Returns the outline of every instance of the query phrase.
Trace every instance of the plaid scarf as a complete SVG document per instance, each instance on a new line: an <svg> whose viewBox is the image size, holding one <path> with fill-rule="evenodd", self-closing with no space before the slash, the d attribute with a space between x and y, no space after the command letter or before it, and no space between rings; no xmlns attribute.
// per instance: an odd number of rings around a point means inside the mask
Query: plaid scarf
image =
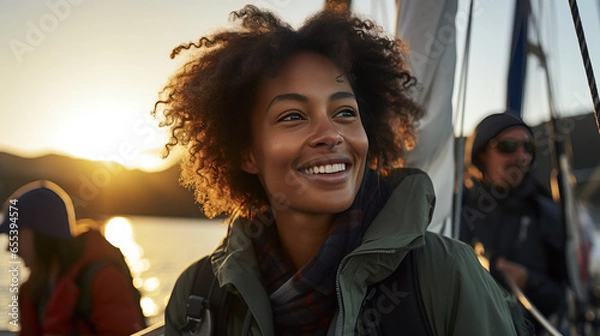
<svg viewBox="0 0 600 336"><path fill-rule="evenodd" d="M374 172L370 170L366 172L358 194L350 208L336 216L328 236L313 259L297 272L290 269L285 261L277 235L276 226L272 226L261 235L253 240L253 244L264 283L270 298L274 317L275 331L276 335L325 335L336 309L336 272L343 257L360 245L364 233L391 193L391 187L378 178Z"/></svg>

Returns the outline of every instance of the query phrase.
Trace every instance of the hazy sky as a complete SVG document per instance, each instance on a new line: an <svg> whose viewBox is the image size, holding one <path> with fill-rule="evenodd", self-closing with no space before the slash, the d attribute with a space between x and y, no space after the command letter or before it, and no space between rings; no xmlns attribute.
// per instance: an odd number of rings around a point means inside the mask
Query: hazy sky
<svg viewBox="0 0 600 336"><path fill-rule="evenodd" d="M228 23L228 14L248 3L272 8L295 25L301 23L306 16L321 8L324 1L308 0L272 0L250 1L228 0L102 0L1 0L0 5L0 88L2 95L0 134L0 150L22 155L33 156L52 152L97 159L118 159L130 167L157 168L161 163L159 155L165 137L149 114L163 84L179 63L168 58L171 49L181 43L191 41L212 30ZM465 129L469 132L484 115L504 107L506 71L514 0L476 0ZM566 0L532 1L537 9L540 3L547 7L539 17L556 84L557 106L563 115L591 111L591 104L572 23ZM526 101L525 121L537 123L548 118L544 81L536 61L532 60L529 65L533 75L528 79L528 91L536 97ZM579 4L596 73L600 76L600 11L596 0L580 0ZM391 30L394 24L394 0L365 1L355 0L357 12L367 13ZM466 25L459 22L458 28L460 57ZM466 0L460 0L459 19L466 18Z"/></svg>

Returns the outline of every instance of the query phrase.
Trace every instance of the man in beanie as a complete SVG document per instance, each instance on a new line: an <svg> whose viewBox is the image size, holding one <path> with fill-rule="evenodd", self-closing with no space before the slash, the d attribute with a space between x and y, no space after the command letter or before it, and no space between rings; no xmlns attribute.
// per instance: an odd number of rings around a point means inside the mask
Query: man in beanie
<svg viewBox="0 0 600 336"><path fill-rule="evenodd" d="M507 281L511 281L518 286L539 310L548 318L563 309L567 279L565 260L565 236L564 229L559 220L559 209L548 193L530 173L536 150L532 129L519 118L507 113L489 115L479 123L469 141L473 145L466 151L467 171L471 173L465 180L461 216L460 239L472 245L478 254L489 260L489 269L493 277L508 290ZM541 326L535 322L537 332L541 331Z"/></svg>
<svg viewBox="0 0 600 336"><path fill-rule="evenodd" d="M78 235L76 229L76 217L71 199L65 191L50 181L41 180L27 184L15 191L4 204L0 233L8 234L8 251L12 253L11 266L18 278L19 265L18 256L30 271L29 278L20 286L11 290L12 300L19 303L14 320L20 324L20 335L128 335L142 328L144 323L139 304L139 294L132 284L131 277L120 251L109 243L98 231L89 231Z"/></svg>

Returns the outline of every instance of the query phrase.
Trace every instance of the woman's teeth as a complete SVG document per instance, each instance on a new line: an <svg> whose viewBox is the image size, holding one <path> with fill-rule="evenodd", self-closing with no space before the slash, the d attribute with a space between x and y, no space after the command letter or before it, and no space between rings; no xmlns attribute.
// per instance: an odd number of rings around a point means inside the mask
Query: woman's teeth
<svg viewBox="0 0 600 336"><path fill-rule="evenodd" d="M306 174L328 174L335 173L346 170L346 164L344 163L339 163L337 164L331 164L316 166L304 169L303 172Z"/></svg>

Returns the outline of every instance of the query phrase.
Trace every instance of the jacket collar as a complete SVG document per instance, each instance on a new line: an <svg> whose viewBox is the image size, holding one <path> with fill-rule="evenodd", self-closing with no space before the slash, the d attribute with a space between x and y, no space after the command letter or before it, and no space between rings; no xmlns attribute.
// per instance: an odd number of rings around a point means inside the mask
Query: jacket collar
<svg viewBox="0 0 600 336"><path fill-rule="evenodd" d="M362 302L368 287L387 278L398 267L410 250L420 247L424 245L425 233L432 217L435 201L432 183L428 176L420 170L414 169L401 169L393 173L388 180L392 182L395 187L392 194L365 234L361 245L345 257L338 269L338 297L340 304L340 311L337 318L337 334L353 334L355 325L360 312Z"/></svg>
<svg viewBox="0 0 600 336"><path fill-rule="evenodd" d="M435 197L431 181L427 175L418 169L401 169L393 172L388 179L395 187L392 194L365 234L361 246L354 251L361 252L371 249L392 249L396 250L411 249L423 245L424 236L432 216L435 203Z"/></svg>

